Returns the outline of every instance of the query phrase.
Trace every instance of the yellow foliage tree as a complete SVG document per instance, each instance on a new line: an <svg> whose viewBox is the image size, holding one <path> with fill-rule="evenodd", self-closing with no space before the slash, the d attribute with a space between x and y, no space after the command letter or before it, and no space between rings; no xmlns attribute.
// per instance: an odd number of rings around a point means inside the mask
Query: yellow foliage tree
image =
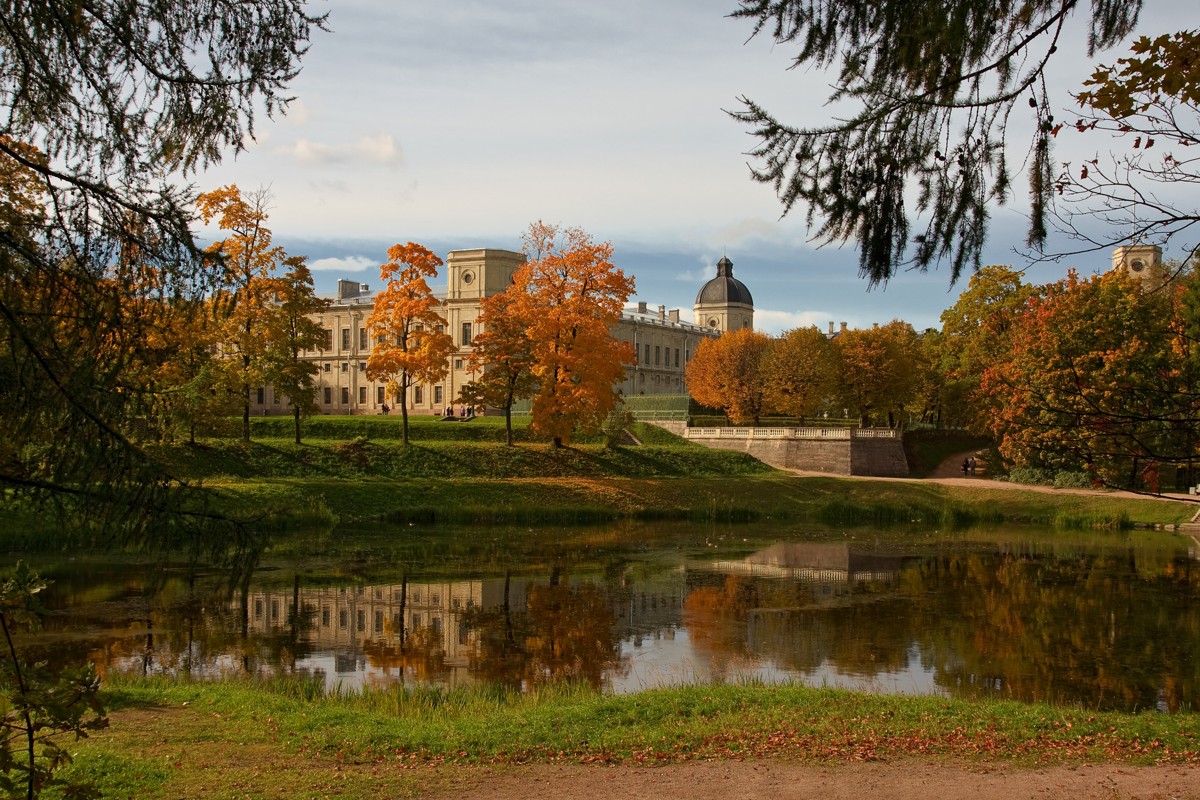
<svg viewBox="0 0 1200 800"><path fill-rule="evenodd" d="M595 243L584 230L540 223L533 223L523 238L527 260L514 277L514 312L525 321L538 387L532 402L532 428L539 434L550 436L556 448L567 444L576 429L595 434L616 406L617 395L613 387L622 379L626 365L636 362L631 345L615 339L610 328L619 320L625 302L635 289L633 280L612 264L612 243Z"/></svg>
<svg viewBox="0 0 1200 800"><path fill-rule="evenodd" d="M410 242L405 245L397 244L388 249L388 261L381 266L381 277L387 287L376 296L373 312L367 322L377 340L367 361L367 378L386 380L402 411L404 445L409 443L407 400L409 386L419 383L431 383L441 380L448 372L448 359L454 349L453 339L444 331L445 322L437 310L438 304L426 280L435 277L443 260L423 246Z"/></svg>

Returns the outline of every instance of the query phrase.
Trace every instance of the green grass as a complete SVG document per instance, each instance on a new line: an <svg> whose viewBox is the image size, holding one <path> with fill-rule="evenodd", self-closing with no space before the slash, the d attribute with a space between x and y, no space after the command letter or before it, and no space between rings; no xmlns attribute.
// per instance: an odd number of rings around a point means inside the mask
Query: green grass
<svg viewBox="0 0 1200 800"><path fill-rule="evenodd" d="M871 695L794 686L690 686L614 697L576 686L551 686L522 695L484 687L455 690L390 688L327 698L315 684L299 680L252 683L195 684L152 679L117 682L107 693L112 727L78 746L75 775L103 779L112 796L170 797L317 796L335 786L342 797L400 796L430 790L441 774L428 766L537 763L542 762L657 764L703 759L781 757L812 763L939 756L1031 765L1090 763L1193 763L1197 761L1196 714L1103 713L1016 702ZM413 765L425 767L414 785Z"/></svg>

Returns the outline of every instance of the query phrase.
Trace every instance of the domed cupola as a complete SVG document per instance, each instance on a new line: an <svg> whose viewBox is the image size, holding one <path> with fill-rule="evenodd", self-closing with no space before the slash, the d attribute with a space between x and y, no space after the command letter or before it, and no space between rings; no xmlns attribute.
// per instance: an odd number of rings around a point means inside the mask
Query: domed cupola
<svg viewBox="0 0 1200 800"><path fill-rule="evenodd" d="M753 300L750 292L742 282L733 277L733 263L726 257L722 257L717 264L717 276L705 284L698 293L694 308L696 324L724 332L753 326Z"/></svg>

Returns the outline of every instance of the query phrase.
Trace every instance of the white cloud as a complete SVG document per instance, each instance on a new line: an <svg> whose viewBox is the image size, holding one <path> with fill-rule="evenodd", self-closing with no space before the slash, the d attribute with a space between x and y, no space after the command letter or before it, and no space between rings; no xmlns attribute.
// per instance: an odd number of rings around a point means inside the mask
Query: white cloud
<svg viewBox="0 0 1200 800"><path fill-rule="evenodd" d="M777 334L790 330L815 326L822 330L827 330L829 321L833 319L834 315L826 311L783 311L767 309L755 308L754 313L755 328L768 333Z"/></svg>
<svg viewBox="0 0 1200 800"><path fill-rule="evenodd" d="M355 148L359 154L372 161L387 164L402 162L402 156L394 141L394 137L389 133L381 133L376 136L364 135L359 138Z"/></svg>
<svg viewBox="0 0 1200 800"><path fill-rule="evenodd" d="M302 138L289 146L276 148L276 152L282 155L288 156L305 163L331 163L335 161L343 160L344 156L335 148L326 144Z"/></svg>
<svg viewBox="0 0 1200 800"><path fill-rule="evenodd" d="M715 276L711 268L706 267L702 270L689 270L677 273L674 277L674 280L694 284L702 284Z"/></svg>
<svg viewBox="0 0 1200 800"><path fill-rule="evenodd" d="M312 271L356 272L377 267L378 263L374 260L361 256L349 256L345 257L328 257L315 260L308 265Z"/></svg>
<svg viewBox="0 0 1200 800"><path fill-rule="evenodd" d="M364 134L352 145L334 145L303 138L297 139L293 144L276 148L275 152L304 163L315 164L331 164L352 161L363 160L379 164L402 164L402 155L392 135L385 132L373 135Z"/></svg>

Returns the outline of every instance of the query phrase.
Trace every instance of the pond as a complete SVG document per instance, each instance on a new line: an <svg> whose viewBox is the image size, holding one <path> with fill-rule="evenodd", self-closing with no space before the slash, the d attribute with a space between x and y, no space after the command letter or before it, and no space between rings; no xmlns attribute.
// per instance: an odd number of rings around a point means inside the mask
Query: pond
<svg viewBox="0 0 1200 800"><path fill-rule="evenodd" d="M1126 710L1195 708L1200 700L1200 578L1194 541L1166 533L1083 534L1029 531L833 531L755 524L729 526L627 523L604 527L532 529L383 526L294 535L273 544L244 588L232 589L223 573L94 556L56 562L29 558L53 583L46 599L56 614L22 645L54 663L91 659L100 670L188 675L205 680L237 675L299 675L322 681L329 691L398 684L455 687L487 681L527 689L556 680L578 680L615 693L686 683L790 682L882 692L998 697Z"/></svg>

